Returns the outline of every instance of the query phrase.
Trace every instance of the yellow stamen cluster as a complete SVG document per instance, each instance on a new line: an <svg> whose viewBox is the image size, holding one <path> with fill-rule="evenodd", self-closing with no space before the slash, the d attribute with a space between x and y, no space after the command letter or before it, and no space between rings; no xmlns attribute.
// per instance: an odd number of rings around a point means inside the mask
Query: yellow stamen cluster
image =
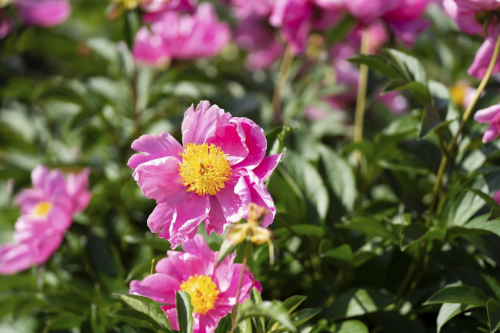
<svg viewBox="0 0 500 333"><path fill-rule="evenodd" d="M179 154L183 157L183 161L179 166L179 173L182 178L182 183L188 187L188 193L193 191L202 196L206 194L214 195L224 188L226 182L230 179L231 173L231 165L228 161L225 153L218 147L212 144L198 144L191 143L184 146L184 152Z"/></svg>
<svg viewBox="0 0 500 333"><path fill-rule="evenodd" d="M190 277L187 281L183 281L181 284L181 290L186 292L190 295L191 299L191 303L193 307L195 313L203 314L204 315L215 307L215 303L218 299L219 291L216 284L212 280L209 276L201 275L195 275Z"/></svg>
<svg viewBox="0 0 500 333"><path fill-rule="evenodd" d="M49 213L52 208L52 204L50 202L42 201L37 204L34 209L33 214L34 215L38 217L45 217Z"/></svg>
<svg viewBox="0 0 500 333"><path fill-rule="evenodd" d="M458 82L450 88L450 92L451 98L458 107L462 107L463 104L466 97L467 89L469 87L466 83L462 82Z"/></svg>

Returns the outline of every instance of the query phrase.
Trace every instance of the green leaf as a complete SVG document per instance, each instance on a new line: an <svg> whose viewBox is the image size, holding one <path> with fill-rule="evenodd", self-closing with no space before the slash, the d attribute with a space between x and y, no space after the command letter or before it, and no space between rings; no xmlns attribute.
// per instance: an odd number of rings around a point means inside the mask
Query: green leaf
<svg viewBox="0 0 500 333"><path fill-rule="evenodd" d="M86 318L68 312L64 312L51 319L46 323L45 330L68 330L74 328L79 328L84 320Z"/></svg>
<svg viewBox="0 0 500 333"><path fill-rule="evenodd" d="M132 295L128 295L114 294L120 298L133 309L150 317L164 329L170 332L172 331L169 323L165 315L164 311L160 308L156 302L148 298L140 296Z"/></svg>
<svg viewBox="0 0 500 333"><path fill-rule="evenodd" d="M217 327L215 331L215 333L227 333L231 331L232 325L232 315L231 313L229 314L223 318L222 318Z"/></svg>
<svg viewBox="0 0 500 333"><path fill-rule="evenodd" d="M285 139L293 130L291 127L285 125L279 126L273 129L265 134L268 145L267 149L269 155L283 153L285 149Z"/></svg>
<svg viewBox="0 0 500 333"><path fill-rule="evenodd" d="M326 251L323 255L323 257L332 259L342 267L348 266L346 267L348 267L352 266L354 257L352 250L350 245L346 244L344 244L339 247Z"/></svg>
<svg viewBox="0 0 500 333"><path fill-rule="evenodd" d="M330 185L330 186L335 194L339 199L347 212L351 212L353 208L357 193L356 192L356 181L353 169L346 160L337 155L335 151L325 146L320 146L319 151L320 151Z"/></svg>
<svg viewBox="0 0 500 333"><path fill-rule="evenodd" d="M416 58L400 51L393 49L386 49L387 54L397 63L400 70L403 69L403 74L408 74L407 79L411 80L427 85L426 73L424 68L420 61Z"/></svg>
<svg viewBox="0 0 500 333"><path fill-rule="evenodd" d="M144 237L136 235L126 235L123 240L127 243L132 244L147 245L151 246L156 249L162 251L167 251L171 250L171 246L169 242L167 240L163 239L151 234L151 237Z"/></svg>
<svg viewBox="0 0 500 333"><path fill-rule="evenodd" d="M377 71L391 79L405 79L405 77L398 68L398 67L388 60L377 55L369 55L359 54L354 57L347 59L348 61L359 64L363 64L367 66L371 69Z"/></svg>
<svg viewBox="0 0 500 333"><path fill-rule="evenodd" d="M437 327L438 333L440 332L444 325L448 322L453 318L461 313L480 307L476 305L469 305L453 303L444 303L441 307L437 319Z"/></svg>
<svg viewBox="0 0 500 333"><path fill-rule="evenodd" d="M369 287L365 288L358 288L347 291L340 295L331 306L332 311L330 317L334 320L350 318L379 311L385 311L391 309L393 303L391 295L384 291L374 288Z"/></svg>
<svg viewBox="0 0 500 333"><path fill-rule="evenodd" d="M89 259L91 265L93 270L99 278L103 285L110 291L118 291L124 289L124 272L118 252L112 243L105 242L104 240L91 234L88 238L86 249Z"/></svg>
<svg viewBox="0 0 500 333"><path fill-rule="evenodd" d="M432 228L429 230L426 229L424 225L414 223L403 229L401 236L400 247L403 252L410 247L419 244L424 241L428 241L439 240L444 241L446 234L446 230L441 229L437 228Z"/></svg>
<svg viewBox="0 0 500 333"><path fill-rule="evenodd" d="M288 298L283 302L283 306L287 311L288 314L292 313L300 304L304 302L307 298L306 296L296 295L295 295Z"/></svg>
<svg viewBox="0 0 500 333"><path fill-rule="evenodd" d="M296 328L291 321L287 312L282 303L278 301L264 301L259 304L255 304L252 300L248 299L241 307L238 312L236 320L238 324L243 321L249 318L256 316L263 316L267 318L271 319L280 324L292 332L296 332Z"/></svg>
<svg viewBox="0 0 500 333"><path fill-rule="evenodd" d="M348 320L340 323L335 323L331 326L330 331L330 332L335 333L369 333L368 329L365 324L360 321L356 320Z"/></svg>
<svg viewBox="0 0 500 333"><path fill-rule="evenodd" d="M176 291L176 307L179 326L179 333L193 333L193 307L191 303L191 298L189 294L183 291Z"/></svg>
<svg viewBox="0 0 500 333"><path fill-rule="evenodd" d="M116 311L107 314L112 317L129 324L134 327L145 328L150 329L154 331L160 330L163 328L150 317L144 314L134 310L125 309Z"/></svg>
<svg viewBox="0 0 500 333"><path fill-rule="evenodd" d="M439 291L423 304L425 305L438 304L449 303L453 303L469 305L476 305L482 307L486 307L486 303L489 298L484 294L482 290L469 286L454 286L445 288Z"/></svg>
<svg viewBox="0 0 500 333"><path fill-rule="evenodd" d="M333 29L328 29L325 35L326 43L329 47L338 41L339 41L344 39L346 35L351 29L353 25L357 22L355 18L349 15L342 15L340 20Z"/></svg>
<svg viewBox="0 0 500 333"><path fill-rule="evenodd" d="M322 310L322 308L307 308L309 309L304 309L291 314L290 318L295 326L299 326L307 322L313 317L320 313Z"/></svg>
<svg viewBox="0 0 500 333"><path fill-rule="evenodd" d="M265 321L264 317L260 316L254 316L256 317L252 317L252 320L257 332L258 333L264 333L266 332ZM250 297L252 301L256 304L261 304L262 302L261 294L259 292L255 287L253 287L250 292Z"/></svg>
<svg viewBox="0 0 500 333"><path fill-rule="evenodd" d="M217 266L223 261L226 257L234 252L238 246L238 244L235 244L227 239L224 239L224 240L221 245L218 255Z"/></svg>
<svg viewBox="0 0 500 333"><path fill-rule="evenodd" d="M490 333L494 333L498 331L500 328L500 304L497 300L493 299L490 299L487 303L487 310Z"/></svg>
<svg viewBox="0 0 500 333"><path fill-rule="evenodd" d="M399 240L399 237L391 232L384 223L371 216L358 216L347 222L345 225L337 225L338 228L353 230L357 231L366 235L371 238L376 237L381 237L384 239L388 239Z"/></svg>

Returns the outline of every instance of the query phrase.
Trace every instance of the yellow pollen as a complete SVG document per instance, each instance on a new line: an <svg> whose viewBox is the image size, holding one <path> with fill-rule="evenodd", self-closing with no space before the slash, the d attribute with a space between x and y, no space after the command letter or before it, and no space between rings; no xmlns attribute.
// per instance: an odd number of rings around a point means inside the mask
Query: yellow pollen
<svg viewBox="0 0 500 333"><path fill-rule="evenodd" d="M465 82L459 82L455 84L450 88L450 92L451 98L458 107L462 107L463 104L466 97L467 90L468 86Z"/></svg>
<svg viewBox="0 0 500 333"><path fill-rule="evenodd" d="M50 211L52 207L52 205L50 202L42 201L43 202L39 202L35 207L34 212L33 210L33 215L40 217L45 217Z"/></svg>
<svg viewBox="0 0 500 333"><path fill-rule="evenodd" d="M181 284L181 290L186 292L190 295L191 299L191 303L194 309L194 312L205 315L208 311L212 310L215 306L214 305L218 298L219 291L216 285L209 276L201 275L195 275L190 277L187 281L183 281Z"/></svg>
<svg viewBox="0 0 500 333"><path fill-rule="evenodd" d="M218 147L212 144L198 144L190 143L185 146L183 153L178 153L183 157L183 161L179 166L179 173L182 178L183 185L188 187L188 193L193 191L202 196L206 194L214 195L224 188L226 182L230 179L231 173L231 165L228 161L224 152Z"/></svg>

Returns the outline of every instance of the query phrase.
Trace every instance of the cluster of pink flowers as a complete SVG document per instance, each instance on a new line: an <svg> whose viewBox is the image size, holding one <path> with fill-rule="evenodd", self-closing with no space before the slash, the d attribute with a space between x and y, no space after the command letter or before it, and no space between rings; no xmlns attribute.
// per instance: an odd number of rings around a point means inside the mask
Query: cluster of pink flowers
<svg viewBox="0 0 500 333"><path fill-rule="evenodd" d="M87 206L92 195L87 191L89 170L87 169L78 174L69 174L66 180L60 170L49 170L42 166L38 166L32 172L31 176L33 188L23 190L16 198L14 202L20 206L22 214L15 223L14 244L6 244L0 247L0 274L10 274L22 271L32 266L44 263L60 246L65 232L70 226L74 215L83 211Z"/></svg>
<svg viewBox="0 0 500 333"><path fill-rule="evenodd" d="M20 20L24 25L29 26L51 27L63 23L69 16L71 12L71 7L68 0L14 0L12 4L17 11ZM0 39L5 37L14 27L14 21L12 18L8 17L5 11L0 11Z"/></svg>
<svg viewBox="0 0 500 333"><path fill-rule="evenodd" d="M216 14L211 4L203 3L195 7L191 2L184 1L160 2L151 1L145 3L144 10L148 13L143 16L143 21L151 27L142 27L137 33L133 49L133 55L137 61L151 65L164 65L173 59L193 59L213 56L219 52L230 39L231 35L228 24L219 22Z"/></svg>
<svg viewBox="0 0 500 333"><path fill-rule="evenodd" d="M228 257L217 267L218 253L210 250L201 235L197 235L199 225L204 221L207 232L223 233L226 226L248 217L249 205L256 204L269 212L263 217L262 226L266 227L273 222L276 211L273 200L264 184L280 161L282 154L266 156L267 142L262 129L252 121L246 118L234 117L206 101L202 101L195 109L192 105L185 113L182 125L182 145L166 132L154 136L144 135L132 143L132 148L142 153L131 156L128 165L134 170L133 176L145 197L157 200L157 206L148 219L148 227L161 237L169 240L173 249L182 243L185 253L169 251L168 256L156 265L157 272L140 281L133 281L129 289L132 294L143 295L166 305L162 307L173 328L178 329L175 301L175 292L181 290L190 294L194 312L194 333L214 332L219 321L230 312L234 305L248 298L250 289L255 286L260 290L260 284L246 268L238 299L238 281L243 265L233 263L234 255Z"/></svg>
<svg viewBox="0 0 500 333"><path fill-rule="evenodd" d="M220 320L232 311L234 304L241 303L249 297L250 290L255 287L261 292L261 285L245 267L238 300L237 298L239 278L242 270L242 265L234 263L235 254L229 255L217 266L218 253L211 250L205 242L203 236L198 235L183 244L184 252L174 251L168 251L168 257L159 261L156 266L156 273L148 276L141 281L132 281L130 287L130 293L147 297L167 305L161 306L165 313L173 329L180 330L175 305L175 291L181 290L190 294L194 312L194 327L193 332L197 333L214 332Z"/></svg>

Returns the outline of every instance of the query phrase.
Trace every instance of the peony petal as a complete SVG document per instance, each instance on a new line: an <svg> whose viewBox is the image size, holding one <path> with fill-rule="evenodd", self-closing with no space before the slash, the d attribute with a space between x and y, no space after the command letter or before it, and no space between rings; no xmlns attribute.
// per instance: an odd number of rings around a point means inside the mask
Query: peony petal
<svg viewBox="0 0 500 333"><path fill-rule="evenodd" d="M245 134L242 128L237 124L233 122L220 126L217 126L213 136L207 139L207 144L213 144L221 149L227 156L227 160L233 165L237 164L245 159L249 153L248 149L245 142L246 138Z"/></svg>
<svg viewBox="0 0 500 333"><path fill-rule="evenodd" d="M68 18L71 12L71 7L68 0L47 0L43 1L37 0L19 0L15 2L15 6L17 7L20 18L24 25L32 26L51 27L62 23Z"/></svg>
<svg viewBox="0 0 500 333"><path fill-rule="evenodd" d="M495 140L499 135L499 131L498 126L497 124L493 123L487 129L484 134L482 141L485 143Z"/></svg>
<svg viewBox="0 0 500 333"><path fill-rule="evenodd" d="M72 213L79 213L83 211L87 207L89 202L91 198L91 193L87 192L88 184L88 180L90 169L86 168L78 174L69 173L67 180L67 192L72 199L73 203Z"/></svg>
<svg viewBox="0 0 500 333"><path fill-rule="evenodd" d="M172 248L176 248L180 244L187 241L195 236L199 225L206 217L210 210L210 206L208 196L200 196L196 194L188 195L185 200L181 202L176 206L174 215L170 227L168 240L170 241ZM166 235L160 232L159 236L163 237Z"/></svg>
<svg viewBox="0 0 500 333"><path fill-rule="evenodd" d="M205 220L205 224L207 233L209 235L214 231L220 235L224 232L225 225L231 224L226 219L223 212L218 200L215 196L209 196L210 204L210 210L209 214Z"/></svg>
<svg viewBox="0 0 500 333"><path fill-rule="evenodd" d="M257 177L253 172L249 171L248 176L244 177L247 182L247 185L250 191L250 202L257 204L257 205L265 208L269 212L264 218L262 224L263 228L269 226L273 221L276 213L276 209L272 198L265 186Z"/></svg>
<svg viewBox="0 0 500 333"><path fill-rule="evenodd" d="M489 123L493 122L494 119L500 117L500 105L494 105L484 109L480 110L475 113L474 118L477 122L484 123Z"/></svg>
<svg viewBox="0 0 500 333"><path fill-rule="evenodd" d="M37 204L43 201L47 201L48 199L44 194L43 190L39 188L34 188L30 189L24 189L16 196L14 200L15 204L20 206L22 214L31 214L34 210Z"/></svg>
<svg viewBox="0 0 500 333"><path fill-rule="evenodd" d="M175 291L180 289L180 282L176 279L168 275L160 273L156 273L146 277L141 281L135 280L131 282L130 287L130 293L133 294L147 297L161 303L170 304L175 304Z"/></svg>
<svg viewBox="0 0 500 333"><path fill-rule="evenodd" d="M32 183L35 188L42 188L45 183L45 179L46 179L50 171L45 167L42 165L37 165L33 170L31 174L31 179Z"/></svg>
<svg viewBox="0 0 500 333"><path fill-rule="evenodd" d="M215 196L219 202L220 206L225 217L228 222L237 222L245 216L247 212L247 207L250 202L250 195L248 187L244 179L237 174L233 174L233 177L227 182L225 187L218 192Z"/></svg>
<svg viewBox="0 0 500 333"><path fill-rule="evenodd" d="M206 142L207 138L214 133L218 121L224 120L224 110L220 109L217 105L210 106L209 101L201 101L198 105L195 112L192 105L185 113L184 118L181 128L183 136L183 145L190 143L202 144Z"/></svg>
<svg viewBox="0 0 500 333"><path fill-rule="evenodd" d="M154 199L158 202L172 201L177 202L174 196L181 196L187 192L184 186L181 182L182 178L179 174L179 160L175 157L170 156L149 161L138 166L133 174L134 178L141 189L142 193L149 199Z"/></svg>
<svg viewBox="0 0 500 333"><path fill-rule="evenodd" d="M200 258L188 253L184 253L176 251L168 251L168 257L160 260L156 266L156 271L160 273L166 274L176 279L181 283L182 281L186 281L192 276L197 274L200 275L211 275L204 270L204 266ZM213 254L213 250L209 252ZM183 269L179 269L180 266Z"/></svg>
<svg viewBox="0 0 500 333"><path fill-rule="evenodd" d="M495 47L496 41L500 32L500 25L494 29L490 29L490 33L479 49L476 54L473 62L468 70L468 74L478 79L482 79L486 72L493 56ZM493 69L493 73L498 73L500 70L500 63L498 60Z"/></svg>
<svg viewBox="0 0 500 333"><path fill-rule="evenodd" d="M28 244L17 244L15 245L7 244L0 247L0 275L5 275L14 274L25 270L33 265L33 253Z"/></svg>
<svg viewBox="0 0 500 333"><path fill-rule="evenodd" d="M264 133L261 127L256 124L252 121L246 118L236 118L236 117L232 119L232 122L237 122L241 127L245 133L244 138L248 153L244 161L243 161L233 166L236 167L243 167L247 168L252 169L261 163L265 156L267 147L267 141L265 137Z"/></svg>
<svg viewBox="0 0 500 333"><path fill-rule="evenodd" d="M179 330L178 318L177 317L176 306L174 305L170 306L161 306L161 309L164 311L167 318L171 326L171 328L177 331Z"/></svg>
<svg viewBox="0 0 500 333"><path fill-rule="evenodd" d="M146 27L142 27L136 34L132 52L135 60L141 63L153 66L158 65L160 66L168 63L171 58L171 51L167 44L164 41L160 33L156 32L160 28L159 24L152 25L153 33Z"/></svg>
<svg viewBox="0 0 500 333"><path fill-rule="evenodd" d="M212 275L214 271L217 258L215 253L209 248L203 236L198 234L194 238L183 243L182 247L185 253L191 254L195 256L201 260L203 267L204 275Z"/></svg>
<svg viewBox="0 0 500 333"><path fill-rule="evenodd" d="M234 259L236 256L236 254L230 254L217 266L214 272L214 281L218 286L220 292L225 292L230 286L233 277L234 265Z"/></svg>
<svg viewBox="0 0 500 333"><path fill-rule="evenodd" d="M283 155L284 154L278 154L274 155L271 155L265 158L256 168L252 170L255 175L263 182L267 180L269 178L280 161Z"/></svg>
<svg viewBox="0 0 500 333"><path fill-rule="evenodd" d="M183 148L175 138L168 133L163 132L158 135L144 135L133 142L131 148L145 154L134 154L129 160L127 165L134 170L141 164L156 159L171 156L181 160L181 158L179 154L183 152Z"/></svg>

